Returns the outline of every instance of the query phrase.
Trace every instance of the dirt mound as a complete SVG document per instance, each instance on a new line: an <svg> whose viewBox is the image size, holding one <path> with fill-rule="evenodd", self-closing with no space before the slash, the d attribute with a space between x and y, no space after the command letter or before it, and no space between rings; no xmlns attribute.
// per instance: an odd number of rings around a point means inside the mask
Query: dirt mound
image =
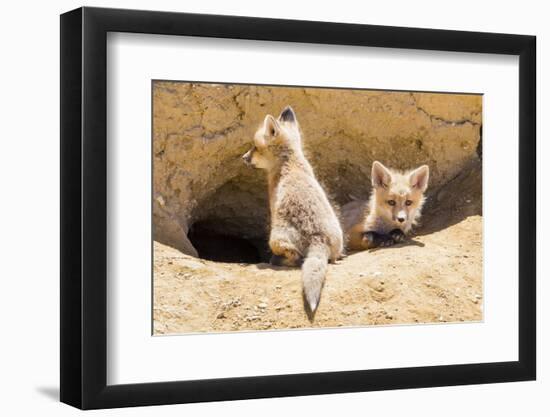
<svg viewBox="0 0 550 417"><path fill-rule="evenodd" d="M158 243L154 247L154 334L168 334L194 332L259 330L294 328L357 326L387 324L434 323L480 321L483 317L481 182L481 165L475 163L454 179L428 202L421 227L409 242L391 247L352 254L337 264L330 266L320 305L313 322L308 320L303 304L300 269L274 267L265 263L247 264L214 262L195 258Z"/></svg>
<svg viewBox="0 0 550 417"><path fill-rule="evenodd" d="M416 237L412 244L353 254L337 264L330 266L320 305L313 322L307 318L303 303L300 270L271 266L265 263L255 264L220 263L195 258L155 242L154 319L154 334L280 329L316 327L364 326L368 325L480 321L482 317L481 216L471 216L446 229L431 234Z"/></svg>

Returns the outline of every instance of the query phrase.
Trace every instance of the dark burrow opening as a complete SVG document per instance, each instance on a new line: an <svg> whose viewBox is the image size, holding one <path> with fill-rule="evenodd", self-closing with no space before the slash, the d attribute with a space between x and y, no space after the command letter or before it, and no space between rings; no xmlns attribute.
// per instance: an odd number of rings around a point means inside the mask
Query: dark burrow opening
<svg viewBox="0 0 550 417"><path fill-rule="evenodd" d="M191 242L197 251L200 258L213 261L232 263L247 263L254 264L269 261L270 255L265 237L257 238L253 238L237 235L230 232L231 228L223 227L223 224L206 220L195 223L189 230L188 237Z"/></svg>

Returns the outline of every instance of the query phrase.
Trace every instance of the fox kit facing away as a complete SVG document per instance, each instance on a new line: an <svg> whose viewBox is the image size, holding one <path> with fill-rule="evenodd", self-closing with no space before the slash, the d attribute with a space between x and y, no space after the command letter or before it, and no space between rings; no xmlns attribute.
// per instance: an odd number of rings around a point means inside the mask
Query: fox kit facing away
<svg viewBox="0 0 550 417"><path fill-rule="evenodd" d="M343 250L343 233L336 215L324 191L316 179L312 168L303 153L299 126L294 111L288 105L276 120L271 114L266 116L263 124L254 136L254 146L242 157L247 164L267 171L271 224L269 243L273 255L271 263L276 265L295 266L302 265L302 275L304 296L312 314L318 305L327 270L327 264L341 257Z"/></svg>
<svg viewBox="0 0 550 417"><path fill-rule="evenodd" d="M425 200L424 194L428 186L429 174L429 167L424 165L414 170L404 173L389 169L376 160L372 167L372 191L369 201L353 201L342 206L342 219L347 239L347 246L349 250L362 250L402 242L420 217L423 204Z"/></svg>

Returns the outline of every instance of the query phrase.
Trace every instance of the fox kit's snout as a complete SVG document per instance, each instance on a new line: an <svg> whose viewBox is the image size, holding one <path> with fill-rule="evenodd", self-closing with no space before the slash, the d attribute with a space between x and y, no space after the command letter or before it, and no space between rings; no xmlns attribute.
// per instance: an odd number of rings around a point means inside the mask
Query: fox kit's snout
<svg viewBox="0 0 550 417"><path fill-rule="evenodd" d="M246 165L251 165L252 159L252 150L247 151L242 157L243 160Z"/></svg>
<svg viewBox="0 0 550 417"><path fill-rule="evenodd" d="M421 210L425 200L424 194L428 186L429 174L429 167L424 165L407 172L401 172L389 169L376 160L372 166L371 178L372 186L372 191L369 201L353 201L345 205L342 209L344 228L348 238L348 248L352 250L358 250L381 246L386 246L403 241L405 237L420 218Z"/></svg>
<svg viewBox="0 0 550 417"><path fill-rule="evenodd" d="M267 115L254 137L254 146L242 156L244 163L267 171L269 200L271 218L269 244L273 255L271 263L275 265L292 266L302 266L303 294L312 315L318 307L327 269L328 262L340 258L343 250L343 234L340 224L324 191L316 180L313 170L303 153L302 146L301 133L295 113L288 105L277 118Z"/></svg>

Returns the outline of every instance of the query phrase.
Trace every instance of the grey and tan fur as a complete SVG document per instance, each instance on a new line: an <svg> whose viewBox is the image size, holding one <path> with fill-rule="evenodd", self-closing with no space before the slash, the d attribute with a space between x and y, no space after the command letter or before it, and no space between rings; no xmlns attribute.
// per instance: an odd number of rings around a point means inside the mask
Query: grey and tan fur
<svg viewBox="0 0 550 417"><path fill-rule="evenodd" d="M243 157L246 163L267 171L269 200L271 217L269 245L273 254L272 263L277 265L294 266L302 265L303 293L312 314L318 306L327 270L327 264L341 258L343 251L343 232L337 217L324 191L316 179L312 168L303 153L300 129L293 109L289 106L283 110L278 118L268 115L254 137L254 146Z"/></svg>
<svg viewBox="0 0 550 417"><path fill-rule="evenodd" d="M376 160L372 167L372 192L368 201L355 200L342 206L342 223L347 239L347 250L354 251L368 249L380 246L388 246L402 241L419 219L425 199L424 194L428 186L429 174L429 168L426 164L411 171L403 172L389 169Z"/></svg>

